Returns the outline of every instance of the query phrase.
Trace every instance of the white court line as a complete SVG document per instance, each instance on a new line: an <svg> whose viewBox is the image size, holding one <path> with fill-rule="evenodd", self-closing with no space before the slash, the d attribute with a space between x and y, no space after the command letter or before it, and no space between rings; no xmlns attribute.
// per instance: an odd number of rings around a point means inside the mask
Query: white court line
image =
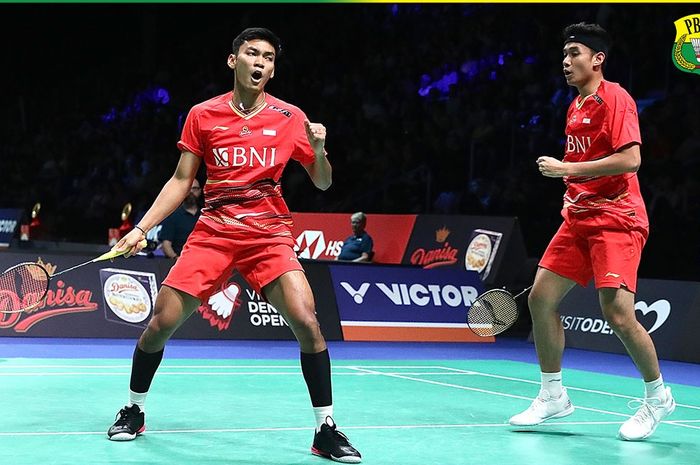
<svg viewBox="0 0 700 465"><path fill-rule="evenodd" d="M395 430L418 429L451 429L474 428L501 428L505 427L516 428L506 423L477 423L475 424L433 424L411 425L377 425L355 426L343 426L342 430ZM232 428L210 429L164 430L154 430L148 429L145 434L180 434L185 433L190 434L205 433L203 434L220 433L272 432L301 431L311 431L314 427L266 427L264 428ZM105 431L49 431L45 432L0 432L0 437L15 436L47 436L70 435L106 435ZM584 425L617 425L623 422L603 422L599 421L587 422L577 421L579 422L550 422L538 426Z"/></svg>
<svg viewBox="0 0 700 465"><path fill-rule="evenodd" d="M525 379L491 374L448 367L439 367L448 370L458 372L462 372L470 375L474 375L520 382L531 384L539 385L542 384L538 381L529 380ZM573 387L566 385L567 390L577 391L598 394L634 400L638 400L640 398L621 394L604 391L583 388ZM682 407L691 409L700 410L699 406L676 403L677 407Z"/></svg>
<svg viewBox="0 0 700 465"><path fill-rule="evenodd" d="M262 376L302 376L302 371L294 372L202 372L198 371L192 372L164 372L158 371L157 376L247 376L251 375ZM131 372L123 372L16 372L0 373L0 377L45 376L128 376ZM349 372L343 373L333 372L332 376L380 376L386 374L394 374L418 376L427 375L445 376L445 372L400 372L396 373L374 372ZM467 374L453 373L451 375L465 375Z"/></svg>
<svg viewBox="0 0 700 465"><path fill-rule="evenodd" d="M391 374L393 375L386 374L385 376L437 385L471 391L478 392L500 396L532 401L533 399L527 397L504 393L459 385L444 383L401 375ZM584 410L629 418L630 415L609 411L587 407L575 406L576 409ZM670 423L677 426L694 429L700 429L700 427L678 423ZM359 370L365 370L362 368L354 367ZM665 420L661 423L667 423Z"/></svg>
<svg viewBox="0 0 700 465"><path fill-rule="evenodd" d="M159 369L192 369L199 368L203 369L226 368L238 368L236 369L259 368L292 369L299 369L299 364L293 365L172 365L162 364ZM4 365L0 364L0 374L3 368L11 369L18 368L26 369L27 368L127 368L131 369L131 364L117 365L71 365L67 364L59 365ZM431 365L363 365L362 368L420 369L418 368L431 369L448 369L447 367ZM333 368L347 368L350 366L338 365L334 365ZM471 373L467 370L458 370L466 374Z"/></svg>

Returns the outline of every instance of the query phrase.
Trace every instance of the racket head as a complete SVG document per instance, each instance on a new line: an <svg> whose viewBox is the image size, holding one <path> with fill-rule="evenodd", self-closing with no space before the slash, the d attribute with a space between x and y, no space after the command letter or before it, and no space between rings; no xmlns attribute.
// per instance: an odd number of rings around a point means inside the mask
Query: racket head
<svg viewBox="0 0 700 465"><path fill-rule="evenodd" d="M467 315L467 323L470 329L477 335L483 337L495 336L509 329L517 320L519 312L517 303L511 293L502 289L492 289L480 295L475 299L470 308Z"/></svg>
<svg viewBox="0 0 700 465"><path fill-rule="evenodd" d="M37 263L25 262L16 265L4 271L0 276L0 313L18 313L32 309L40 305L46 296L49 286L50 276L47 270Z"/></svg>

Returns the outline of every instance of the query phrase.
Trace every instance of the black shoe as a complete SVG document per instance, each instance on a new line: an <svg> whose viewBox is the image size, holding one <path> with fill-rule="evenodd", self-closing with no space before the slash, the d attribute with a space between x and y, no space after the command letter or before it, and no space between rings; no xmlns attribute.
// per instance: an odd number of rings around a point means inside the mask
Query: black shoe
<svg viewBox="0 0 700 465"><path fill-rule="evenodd" d="M127 441L135 439L137 435L145 432L145 416L136 403L130 407L124 407L118 412L116 421L109 429L107 434L109 439L115 441Z"/></svg>
<svg viewBox="0 0 700 465"><path fill-rule="evenodd" d="M361 455L350 443L345 435L341 432L337 430L337 426L329 415L325 422L315 434L313 444L311 451L315 455L331 459L338 462L347 463L361 463Z"/></svg>

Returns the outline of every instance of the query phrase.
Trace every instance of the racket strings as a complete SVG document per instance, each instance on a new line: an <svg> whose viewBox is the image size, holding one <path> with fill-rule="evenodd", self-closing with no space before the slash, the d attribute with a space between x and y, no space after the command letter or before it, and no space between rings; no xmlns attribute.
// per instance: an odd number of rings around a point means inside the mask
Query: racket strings
<svg viewBox="0 0 700 465"><path fill-rule="evenodd" d="M500 290L492 290L477 298L473 303L468 313L468 325L472 331L481 336L492 336L500 333L506 330L517 320L518 314L517 304L511 294L506 291Z"/></svg>
<svg viewBox="0 0 700 465"><path fill-rule="evenodd" d="M23 311L37 305L44 297L48 288L49 276L45 269L37 264L28 263L16 266L7 270L0 275L0 312L7 313L15 313Z"/></svg>

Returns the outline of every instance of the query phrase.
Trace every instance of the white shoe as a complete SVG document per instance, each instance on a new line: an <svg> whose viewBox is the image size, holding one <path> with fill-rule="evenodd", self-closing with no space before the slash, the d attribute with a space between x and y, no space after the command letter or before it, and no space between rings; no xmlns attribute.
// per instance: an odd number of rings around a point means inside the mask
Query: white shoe
<svg viewBox="0 0 700 465"><path fill-rule="evenodd" d="M620 439L631 441L643 440L651 436L663 418L667 417L674 411L676 404L671 392L670 387L666 387L666 393L665 400L655 398L633 401L629 404L637 403L641 403L641 405L635 414L623 423L617 434Z"/></svg>
<svg viewBox="0 0 700 465"><path fill-rule="evenodd" d="M530 426L537 425L546 420L568 416L574 412L574 408L569 398L565 388L563 388L560 398L552 398L548 391L541 390L528 409L510 418L509 423L514 426Z"/></svg>

